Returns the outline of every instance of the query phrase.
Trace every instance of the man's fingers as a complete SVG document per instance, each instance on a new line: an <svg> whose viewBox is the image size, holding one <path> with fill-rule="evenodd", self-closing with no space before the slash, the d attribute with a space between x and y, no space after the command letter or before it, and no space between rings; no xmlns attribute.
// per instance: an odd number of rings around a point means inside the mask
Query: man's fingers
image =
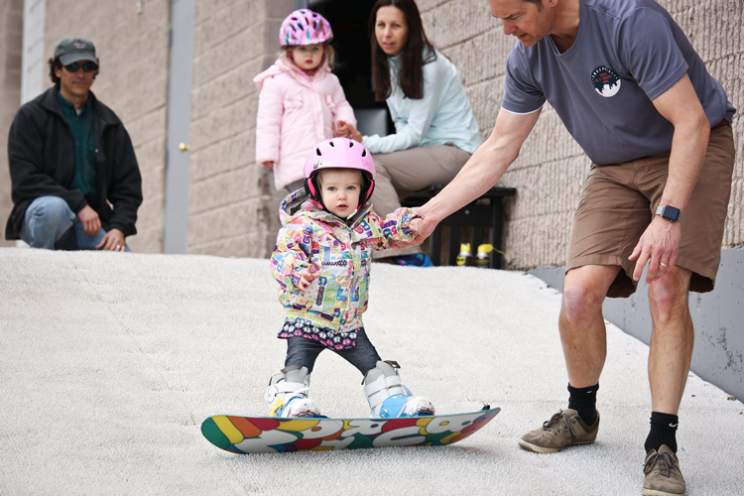
<svg viewBox="0 0 744 496"><path fill-rule="evenodd" d="M106 238L106 243L103 249L106 251L110 251L114 250L115 245L116 241L116 238L107 234L104 238L105 240Z"/></svg>
<svg viewBox="0 0 744 496"><path fill-rule="evenodd" d="M676 252L673 252L670 256L668 264L668 270L670 271L676 266L677 254Z"/></svg>
<svg viewBox="0 0 744 496"><path fill-rule="evenodd" d="M634 249L632 253L629 257L629 260L632 261L636 259L641 254L642 250L642 246L640 240L639 242Z"/></svg>
<svg viewBox="0 0 744 496"><path fill-rule="evenodd" d="M634 281L639 281L646 263L649 258L649 253L645 248L640 254L634 270L633 277Z"/></svg>
<svg viewBox="0 0 744 496"><path fill-rule="evenodd" d="M663 274L663 268L660 264L661 262L661 258L659 252L653 252L649 260L649 268L647 272L646 282L649 283L655 280L659 276Z"/></svg>

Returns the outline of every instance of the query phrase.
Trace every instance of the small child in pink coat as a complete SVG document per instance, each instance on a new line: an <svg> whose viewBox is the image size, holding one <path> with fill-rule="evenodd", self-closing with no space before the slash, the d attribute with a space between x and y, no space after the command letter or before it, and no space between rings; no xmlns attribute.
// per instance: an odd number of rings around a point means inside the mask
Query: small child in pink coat
<svg viewBox="0 0 744 496"><path fill-rule="evenodd" d="M356 123L353 110L347 100L337 77L330 71L333 61L333 50L328 43L333 37L330 25L324 17L308 9L301 9L292 13L283 21L280 31L280 45L283 49L276 61L271 67L257 76L253 80L260 91L256 133L256 162L274 171L276 190L286 189L289 193L303 186L303 168L305 160L317 143L333 138L336 124L340 121Z"/></svg>

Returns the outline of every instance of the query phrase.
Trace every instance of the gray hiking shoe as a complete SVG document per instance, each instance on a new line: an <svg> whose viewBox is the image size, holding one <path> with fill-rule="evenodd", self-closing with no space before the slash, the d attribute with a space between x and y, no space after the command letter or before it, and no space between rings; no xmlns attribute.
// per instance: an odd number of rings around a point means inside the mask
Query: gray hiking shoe
<svg viewBox="0 0 744 496"><path fill-rule="evenodd" d="M549 421L544 422L543 427L529 432L520 439L519 444L523 449L539 453L555 453L568 446L594 443L597 435L599 422L599 415L597 411L597 419L593 426L588 426L579 416L577 411L572 409L564 409L553 415Z"/></svg>
<svg viewBox="0 0 744 496"><path fill-rule="evenodd" d="M645 478L642 491L642 495L647 496L679 496L685 494L686 484L679 467L679 462L676 456L667 445L662 445L658 451L651 449L647 455L644 468Z"/></svg>

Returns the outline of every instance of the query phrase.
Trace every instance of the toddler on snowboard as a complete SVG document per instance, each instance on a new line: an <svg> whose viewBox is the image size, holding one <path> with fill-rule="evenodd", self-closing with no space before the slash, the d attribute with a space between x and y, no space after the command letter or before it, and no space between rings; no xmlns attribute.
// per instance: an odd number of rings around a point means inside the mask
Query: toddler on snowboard
<svg viewBox="0 0 744 496"><path fill-rule="evenodd" d="M282 225L271 261L271 269L280 286L280 300L286 310L286 319L278 337L287 339L288 347L284 370L272 377L265 396L272 416L285 417L320 416L320 411L309 395L310 375L318 355L328 347L356 367L364 376L364 389L373 417L404 417L434 414L434 407L427 399L413 395L401 381L396 362L382 360L365 332L361 316L367 310L369 275L373 250L386 250L393 242L411 240L422 222L411 208L399 208L384 220L372 211L369 202L375 186L375 163L364 146L346 138L333 138L316 146L304 164L304 188L291 193L281 204Z"/></svg>

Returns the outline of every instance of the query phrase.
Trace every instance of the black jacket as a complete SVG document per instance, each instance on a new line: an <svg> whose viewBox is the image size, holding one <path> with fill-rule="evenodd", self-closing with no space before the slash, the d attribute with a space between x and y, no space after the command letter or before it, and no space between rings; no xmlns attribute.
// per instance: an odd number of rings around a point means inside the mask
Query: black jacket
<svg viewBox="0 0 744 496"><path fill-rule="evenodd" d="M8 144L9 167L12 184L12 199L14 206L6 227L6 239L18 239L27 208L35 198L45 196L56 196L65 200L73 212L77 214L88 204L81 191L68 189L72 181L75 167L75 149L70 128L61 110L56 96L57 88L52 87L33 100L23 105L16 114L10 129ZM117 228L127 236L136 234L137 209L142 202L141 176L130 137L116 114L90 94L95 117L97 180L98 196L90 206L99 214L103 229Z"/></svg>

